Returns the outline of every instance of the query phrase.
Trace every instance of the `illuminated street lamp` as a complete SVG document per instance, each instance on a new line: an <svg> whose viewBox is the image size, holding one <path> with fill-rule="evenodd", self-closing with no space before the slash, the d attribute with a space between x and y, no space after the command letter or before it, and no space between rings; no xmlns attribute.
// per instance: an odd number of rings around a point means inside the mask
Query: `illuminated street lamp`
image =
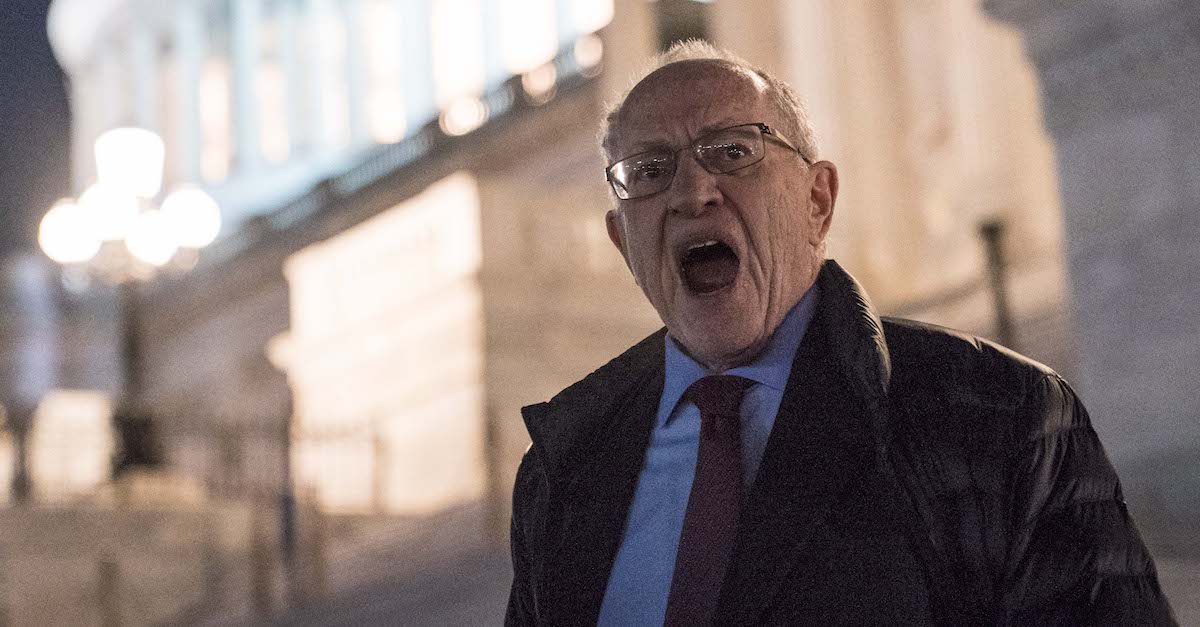
<svg viewBox="0 0 1200 627"><path fill-rule="evenodd" d="M210 244L219 233L221 222L219 206L205 191L195 185L183 185L170 190L158 205L155 201L161 192L165 151L162 139L151 131L130 126L105 131L94 143L97 181L85 190L78 199L64 199L55 204L42 219L39 230L39 243L43 251L54 261L72 268L85 266L88 272L119 283L136 278L147 278L174 260L194 259L194 254L182 254L196 251Z"/></svg>
<svg viewBox="0 0 1200 627"><path fill-rule="evenodd" d="M218 205L208 194L194 184L174 187L158 202L162 189L165 149L162 139L150 130L123 126L103 133L94 143L97 180L76 199L61 199L44 215L38 230L38 243L48 257L65 267L64 279L84 281L94 276L118 285L123 387L114 417L122 442L125 462L153 462L150 412L141 405L140 346L137 334L135 280L148 279L164 269L187 269L196 260L198 251L215 240L222 224Z"/></svg>

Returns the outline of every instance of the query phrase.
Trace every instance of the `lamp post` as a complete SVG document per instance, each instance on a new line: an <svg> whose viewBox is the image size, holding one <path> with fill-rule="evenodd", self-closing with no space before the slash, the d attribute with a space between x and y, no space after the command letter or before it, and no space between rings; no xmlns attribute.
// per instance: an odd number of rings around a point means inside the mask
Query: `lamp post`
<svg viewBox="0 0 1200 627"><path fill-rule="evenodd" d="M78 197L59 200L42 218L37 239L44 253L65 268L66 278L85 283L94 277L117 286L121 340L120 349L124 377L115 416L126 458L149 455L148 441L139 441L148 426L149 414L141 406L140 358L135 285L165 271L184 271L191 268L198 258L199 250L211 243L220 232L221 220L218 204L197 185L184 184L162 193L165 148L161 137L149 130L123 126L102 133L94 143L97 180Z"/></svg>

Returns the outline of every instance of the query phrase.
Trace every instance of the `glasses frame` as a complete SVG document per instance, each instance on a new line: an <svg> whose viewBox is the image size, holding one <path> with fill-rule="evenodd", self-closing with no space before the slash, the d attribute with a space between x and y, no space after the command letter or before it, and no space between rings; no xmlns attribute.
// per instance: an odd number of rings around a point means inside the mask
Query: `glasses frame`
<svg viewBox="0 0 1200 627"><path fill-rule="evenodd" d="M713 174L729 174L761 162L765 157L765 146L760 158L730 170L716 171L709 169L699 157L699 145L702 140L712 135L738 128L751 126L759 129L764 140L769 137L799 155L806 164L813 165L813 161L797 148L784 136L761 121L734 125L710 131L693 141L687 146L671 151L672 159L672 167L667 184L661 189L651 193L634 196L629 195L628 189L618 182L611 173L618 164L640 156L657 152L657 150L648 150L625 157L605 167L605 178L619 199L624 200L649 197L668 190L673 182L679 160L674 157L684 150L691 149L701 167Z"/></svg>

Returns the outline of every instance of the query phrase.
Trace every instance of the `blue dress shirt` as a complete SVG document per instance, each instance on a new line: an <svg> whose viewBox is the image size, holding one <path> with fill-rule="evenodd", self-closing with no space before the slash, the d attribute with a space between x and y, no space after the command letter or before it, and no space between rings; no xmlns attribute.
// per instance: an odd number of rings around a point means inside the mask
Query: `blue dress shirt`
<svg viewBox="0 0 1200 627"><path fill-rule="evenodd" d="M691 401L680 401L688 387L698 379L712 373L684 353L669 334L665 338L665 381L653 428L624 531L608 583L599 618L599 626L662 626L681 532L694 476L699 444L700 412ZM744 479L747 490L752 483L772 429L797 350L815 309L819 294L815 283L788 313L773 334L762 354L752 363L725 371L754 381L745 394L740 410Z"/></svg>

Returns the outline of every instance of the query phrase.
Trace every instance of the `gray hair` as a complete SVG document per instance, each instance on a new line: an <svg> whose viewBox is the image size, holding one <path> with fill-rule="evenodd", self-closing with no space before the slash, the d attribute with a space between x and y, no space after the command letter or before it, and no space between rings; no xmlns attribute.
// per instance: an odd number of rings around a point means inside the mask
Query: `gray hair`
<svg viewBox="0 0 1200 627"><path fill-rule="evenodd" d="M790 85L729 51L699 39L689 39L674 44L667 50L655 56L648 64L635 74L628 88L624 90L616 102L608 107L599 132L600 148L607 160L607 149L612 128L633 88L650 74L667 65L683 61L702 60L713 61L762 80L765 85L765 92L779 115L781 131L808 160L817 161L817 140L805 104L797 92Z"/></svg>

